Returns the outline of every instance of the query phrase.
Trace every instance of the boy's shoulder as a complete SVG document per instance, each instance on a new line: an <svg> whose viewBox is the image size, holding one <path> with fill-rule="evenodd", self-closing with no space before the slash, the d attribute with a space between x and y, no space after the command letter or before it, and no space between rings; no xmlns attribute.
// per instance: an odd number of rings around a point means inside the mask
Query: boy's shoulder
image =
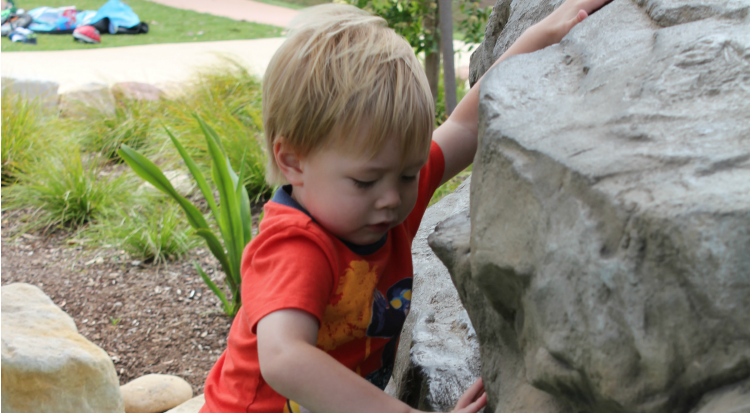
<svg viewBox="0 0 750 413"><path fill-rule="evenodd" d="M263 218L259 226L259 232L246 248L246 252L251 251L265 250L281 248L292 254L293 245L302 248L317 250L330 258L336 255L334 242L331 237L321 226L316 223L309 213L292 199L289 188L285 186L278 189L271 200L265 204Z"/></svg>

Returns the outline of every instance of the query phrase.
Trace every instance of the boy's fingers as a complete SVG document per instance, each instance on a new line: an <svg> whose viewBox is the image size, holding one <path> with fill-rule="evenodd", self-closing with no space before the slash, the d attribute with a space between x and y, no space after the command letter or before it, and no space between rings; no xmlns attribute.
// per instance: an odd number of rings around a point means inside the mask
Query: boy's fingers
<svg viewBox="0 0 750 413"><path fill-rule="evenodd" d="M461 413L475 413L479 411L481 409L486 406L487 401L487 397L486 393L482 393L482 394L479 398L464 409Z"/></svg>
<svg viewBox="0 0 750 413"><path fill-rule="evenodd" d="M476 400L484 391L483 380L481 377L467 390L466 394L468 394L471 401L472 401Z"/></svg>
<svg viewBox="0 0 750 413"><path fill-rule="evenodd" d="M479 398L480 398L484 391L483 381L480 377L473 385L468 388L460 398L456 406L456 409L462 409L468 406L473 402Z"/></svg>

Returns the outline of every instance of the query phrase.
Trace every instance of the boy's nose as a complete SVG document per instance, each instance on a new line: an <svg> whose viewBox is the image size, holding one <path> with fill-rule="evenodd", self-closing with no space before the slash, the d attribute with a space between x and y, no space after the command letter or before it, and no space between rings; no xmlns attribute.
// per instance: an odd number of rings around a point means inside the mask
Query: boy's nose
<svg viewBox="0 0 750 413"><path fill-rule="evenodd" d="M376 209L394 209L401 204L401 197L399 191L395 189L391 189L383 193L376 203Z"/></svg>

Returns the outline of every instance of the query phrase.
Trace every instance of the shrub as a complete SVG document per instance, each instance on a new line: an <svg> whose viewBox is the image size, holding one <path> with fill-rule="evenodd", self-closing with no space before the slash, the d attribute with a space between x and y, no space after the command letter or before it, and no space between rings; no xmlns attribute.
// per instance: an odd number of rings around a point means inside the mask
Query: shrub
<svg viewBox="0 0 750 413"><path fill-rule="evenodd" d="M36 100L28 100L18 94L4 89L1 98L2 104L2 185L13 184L17 179L17 175L21 172L28 171L29 165L35 160L39 158L40 153L45 151L49 141L47 133L44 127L46 121L42 105Z"/></svg>
<svg viewBox="0 0 750 413"><path fill-rule="evenodd" d="M19 174L18 183L2 191L6 208L17 209L32 207L33 211L27 217L29 222L27 230L62 226L75 229L89 222L94 221L112 212L115 206L124 202L128 194L125 181L122 176L116 178L103 172L99 157L93 157L86 162L82 160L80 152L76 149L62 152L59 156L35 164L30 168L31 172Z"/></svg>
<svg viewBox="0 0 750 413"><path fill-rule="evenodd" d="M199 168L187 151L174 136L168 132L169 136L188 167L204 197L219 228L223 244L214 233L197 207L179 194L158 167L141 154L123 144L118 154L137 174L176 201L185 213L189 224L206 243L212 253L220 263L225 274L225 279L232 295L232 303L228 301L223 291L218 288L198 264L194 262L194 266L204 281L220 300L226 314L233 317L241 307L241 281L240 266L243 250L252 237L252 227L249 195L242 184L244 176L244 162L241 158L239 177L232 168L229 159L221 144L221 140L215 131L198 117L195 118L202 130L211 156L213 181L219 194L220 204L216 204L212 189L208 184Z"/></svg>
<svg viewBox="0 0 750 413"><path fill-rule="evenodd" d="M84 114L71 120L74 133L78 136L82 149L87 152L99 153L106 158L119 161L117 153L121 144L125 144L136 149L143 150L154 143L156 129L162 117L160 102L122 98L116 101L114 112L110 113L91 107L81 107L80 111Z"/></svg>
<svg viewBox="0 0 750 413"><path fill-rule="evenodd" d="M193 88L183 97L166 103L167 125L181 140L185 148L201 169L205 172L211 164L211 153L204 137L201 125L196 119L196 115L218 133L219 141L229 158L230 163L236 171L244 167L245 173L243 184L254 201L270 197L273 189L265 182L266 155L263 148L262 139L263 134L261 104L261 86L257 79L244 68L235 62L229 61L228 67L201 75Z"/></svg>
<svg viewBox="0 0 750 413"><path fill-rule="evenodd" d="M196 245L193 232L185 222L177 206L150 199L146 199L153 202L145 202L126 208L119 208L115 214L88 229L84 237L89 238L101 246L115 246L124 250L133 258L147 262L158 263L182 258L186 253Z"/></svg>

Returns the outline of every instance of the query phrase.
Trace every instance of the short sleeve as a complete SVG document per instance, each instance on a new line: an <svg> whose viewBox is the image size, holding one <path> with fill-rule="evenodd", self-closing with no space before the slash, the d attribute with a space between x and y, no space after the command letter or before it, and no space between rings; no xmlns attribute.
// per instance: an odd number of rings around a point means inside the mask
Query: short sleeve
<svg viewBox="0 0 750 413"><path fill-rule="evenodd" d="M334 285L333 256L326 252L316 234L294 225L271 234L267 231L254 240L254 244L244 253L242 265L242 305L248 322L254 333L259 321L268 314L283 309L298 309L308 312L321 321Z"/></svg>
<svg viewBox="0 0 750 413"><path fill-rule="evenodd" d="M444 173L445 163L442 150L436 142L431 142L430 152L427 164L420 170L419 185L417 203L405 222L406 227L411 237L415 236L420 224L422 218L433 195L439 186Z"/></svg>

